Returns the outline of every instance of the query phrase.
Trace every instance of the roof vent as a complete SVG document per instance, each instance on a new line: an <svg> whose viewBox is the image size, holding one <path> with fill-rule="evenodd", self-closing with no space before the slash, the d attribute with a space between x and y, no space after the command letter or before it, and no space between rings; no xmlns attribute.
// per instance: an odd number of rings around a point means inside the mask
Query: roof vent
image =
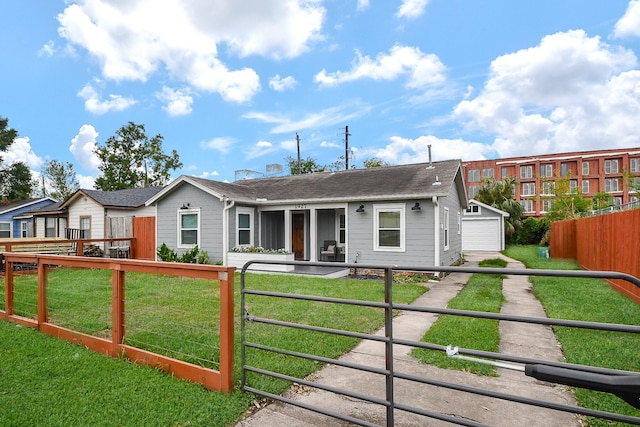
<svg viewBox="0 0 640 427"><path fill-rule="evenodd" d="M437 174L435 177L435 182L432 183L432 185L437 186L435 185L439 185L443 184L439 181L439 178Z"/></svg>
<svg viewBox="0 0 640 427"><path fill-rule="evenodd" d="M432 164L432 157L431 150L431 146L429 143L428 147L428 151L429 167L428 165L427 169L431 169L435 167Z"/></svg>

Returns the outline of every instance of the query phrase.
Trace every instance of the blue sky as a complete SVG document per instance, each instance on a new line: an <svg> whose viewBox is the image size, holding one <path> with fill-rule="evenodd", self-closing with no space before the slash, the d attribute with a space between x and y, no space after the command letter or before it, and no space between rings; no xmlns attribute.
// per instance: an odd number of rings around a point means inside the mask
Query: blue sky
<svg viewBox="0 0 640 427"><path fill-rule="evenodd" d="M242 0L85 0L81 1L25 0L4 3L0 20L0 113L20 135L9 152L1 154L5 162L25 161L37 176L47 159L73 163L83 188L91 188L99 173L93 149L130 121L144 125L148 136L162 135L164 151L177 150L185 168L174 172L225 181L271 173L289 157L297 157L296 134L300 137L301 155L329 165L343 155L345 126L349 126L350 166L362 167L362 161L375 157L396 164L428 161L428 144L434 160L452 159L474 160L579 150L637 147L640 142L640 0L542 0L525 2L509 0Z"/></svg>

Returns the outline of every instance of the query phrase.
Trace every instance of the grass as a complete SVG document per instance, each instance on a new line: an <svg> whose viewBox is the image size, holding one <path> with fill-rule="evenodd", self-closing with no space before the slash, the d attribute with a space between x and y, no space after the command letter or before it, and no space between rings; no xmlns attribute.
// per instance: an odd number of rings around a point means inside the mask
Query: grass
<svg viewBox="0 0 640 427"><path fill-rule="evenodd" d="M531 277L534 292L550 318L556 318L636 325L640 324L640 305L613 290L605 281L594 279L543 277ZM640 335L561 327L554 327L554 331L561 345L567 362L595 366L640 372ZM579 403L585 407L639 417L640 410L635 409L620 399L610 394L576 388L575 393ZM579 269L572 260L541 259L537 258L535 246L515 246L507 248L505 255L523 262L527 268L546 269ZM613 424L598 419L588 419L590 426L609 426Z"/></svg>
<svg viewBox="0 0 640 427"><path fill-rule="evenodd" d="M449 315L442 315L438 319L426 333L422 341L446 346L450 344L459 347L494 352L498 351L499 342L498 321L494 320L464 317ZM461 292L449 302L448 308L455 309L498 313L504 300L502 293L502 277L498 275L480 274L474 274ZM495 368L490 365L451 358L441 351L422 349L414 349L411 354L423 363L432 364L442 368L463 370L482 375L495 375ZM499 259L483 260L479 265L486 267L506 267L506 261Z"/></svg>
<svg viewBox="0 0 640 427"><path fill-rule="evenodd" d="M240 316L239 277L236 281L236 390L228 395L207 391L198 385L177 379L155 369L140 367L123 360L115 360L9 322L0 322L0 408L0 426L26 425L165 426L227 426L234 423L250 406L254 396L239 392L240 370ZM168 349L173 357L186 358L194 351L200 363L214 363L217 359L217 336L212 337L210 330L217 330L218 306L217 284L199 280L137 274L128 274L126 292L127 340L140 341L144 346ZM98 270L51 270L49 295L50 315L58 324L106 337L110 336L110 273ZM272 298L250 296L247 301L251 315L348 330L367 332L378 329L384 323L379 309L287 300L275 302ZM322 295L331 297L382 301L384 297L383 284L378 281L306 278L294 276L247 275L250 288L292 293ZM250 324L246 333L254 342L332 357L342 355L357 343L354 339L254 324ZM305 377L320 367L316 363L255 351L248 354L249 364L299 377ZM33 318L37 312L34 275L16 277L16 313ZM428 289L422 285L394 285L394 300L403 303L411 302ZM289 383L264 377L249 377L252 386L279 394L289 387ZM4 295L4 285L0 282L0 295ZM5 308L2 297L0 307Z"/></svg>

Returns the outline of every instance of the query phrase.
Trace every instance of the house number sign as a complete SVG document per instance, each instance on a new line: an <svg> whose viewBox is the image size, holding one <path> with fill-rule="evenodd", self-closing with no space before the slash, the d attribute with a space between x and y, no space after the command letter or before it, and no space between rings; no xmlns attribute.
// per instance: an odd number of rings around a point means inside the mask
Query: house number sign
<svg viewBox="0 0 640 427"><path fill-rule="evenodd" d="M306 209L306 204L295 204L294 207L296 209Z"/></svg>

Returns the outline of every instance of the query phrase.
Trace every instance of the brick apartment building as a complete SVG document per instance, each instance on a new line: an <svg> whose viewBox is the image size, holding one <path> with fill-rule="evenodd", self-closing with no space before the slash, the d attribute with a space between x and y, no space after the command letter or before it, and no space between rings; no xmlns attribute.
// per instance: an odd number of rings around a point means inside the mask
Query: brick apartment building
<svg viewBox="0 0 640 427"><path fill-rule="evenodd" d="M632 148L574 152L522 157L518 157L462 162L469 199L475 198L484 178L492 178L500 180L507 177L515 177L518 183L515 192L516 200L523 204L525 216L542 216L551 208L553 201L553 181L561 177L569 175L571 189L581 192L585 198L590 198L599 192L606 192L612 197L614 204L619 205L638 201L640 193L635 190L640 188L640 147Z"/></svg>

